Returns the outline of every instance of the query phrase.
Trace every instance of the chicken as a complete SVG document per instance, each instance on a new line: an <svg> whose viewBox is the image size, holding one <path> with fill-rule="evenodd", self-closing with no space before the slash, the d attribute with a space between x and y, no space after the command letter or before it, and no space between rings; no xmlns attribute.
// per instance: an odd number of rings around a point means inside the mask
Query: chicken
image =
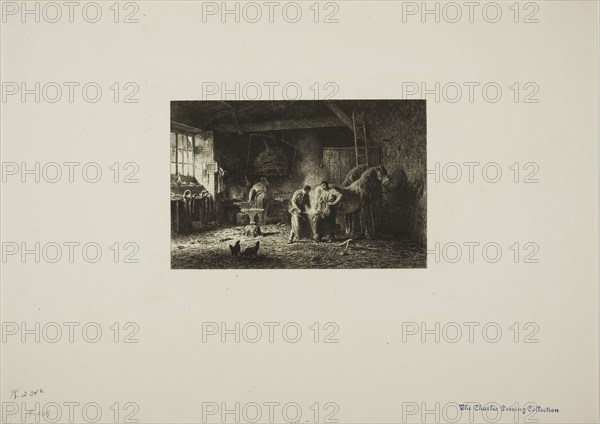
<svg viewBox="0 0 600 424"><path fill-rule="evenodd" d="M239 239L235 244L236 245L229 245L229 246L231 253L232 256L238 256L240 253L241 248Z"/></svg>
<svg viewBox="0 0 600 424"><path fill-rule="evenodd" d="M243 254L245 256L256 256L259 249L260 244L259 241L257 241L255 246L253 247L249 247L244 249Z"/></svg>

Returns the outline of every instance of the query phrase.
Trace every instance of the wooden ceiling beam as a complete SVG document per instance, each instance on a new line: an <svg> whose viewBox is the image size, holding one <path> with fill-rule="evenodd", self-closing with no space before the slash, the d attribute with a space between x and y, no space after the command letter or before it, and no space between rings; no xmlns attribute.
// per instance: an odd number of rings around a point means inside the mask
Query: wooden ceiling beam
<svg viewBox="0 0 600 424"><path fill-rule="evenodd" d="M241 129L236 109L228 103L224 101L219 102L229 109L233 123L233 125L235 128L237 133L239 134L243 134L243 130Z"/></svg>
<svg viewBox="0 0 600 424"><path fill-rule="evenodd" d="M199 134L204 132L203 130L184 124L172 121L171 122L171 130L172 132L176 132L188 135L194 135Z"/></svg>
<svg viewBox="0 0 600 424"><path fill-rule="evenodd" d="M352 120L336 103L330 101L326 101L325 103L328 108L343 122L343 124L353 131L354 131L354 128Z"/></svg>
<svg viewBox="0 0 600 424"><path fill-rule="evenodd" d="M212 128L215 132L228 133L236 133L240 129L245 133L251 132L274 131L278 130L303 129L333 127L343 127L344 125L338 118L332 117L324 117L322 118L300 119L279 120L270 122L241 123L238 125L232 124L218 125Z"/></svg>

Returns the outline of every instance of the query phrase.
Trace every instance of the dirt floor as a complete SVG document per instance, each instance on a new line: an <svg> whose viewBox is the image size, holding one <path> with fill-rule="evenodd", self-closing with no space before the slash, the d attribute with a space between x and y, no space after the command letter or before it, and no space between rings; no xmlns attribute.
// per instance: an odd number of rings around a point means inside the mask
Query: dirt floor
<svg viewBox="0 0 600 424"><path fill-rule="evenodd" d="M335 268L339 269L356 268L424 268L426 264L426 250L415 245L398 240L354 240L348 244L347 250L345 245L339 245L347 239L340 238L331 243L327 242L315 242L311 240L301 240L292 244L287 244L290 228L285 225L261 225L263 235L255 238L243 237L243 227L214 228L201 233L185 236L174 236L172 240L172 255L171 264L173 269L272 269ZM241 241L242 250L247 247L254 246L256 241L261 241L257 257L233 257L230 252L229 245L233 245L237 240Z"/></svg>

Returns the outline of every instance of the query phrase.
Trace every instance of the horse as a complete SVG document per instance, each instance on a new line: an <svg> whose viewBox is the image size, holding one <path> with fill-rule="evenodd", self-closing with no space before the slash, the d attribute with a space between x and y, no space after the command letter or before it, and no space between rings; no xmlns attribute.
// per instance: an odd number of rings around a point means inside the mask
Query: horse
<svg viewBox="0 0 600 424"><path fill-rule="evenodd" d="M375 231L372 218L370 219L372 213L371 209L372 197L375 193L380 193L382 185L389 185L391 182L386 169L382 166L377 166L365 169L358 179L347 186L343 187L334 187L342 196L341 201L335 206L338 213L348 215L356 212L360 212L361 224L367 238L372 238ZM320 220L328 216L330 209L329 205L316 202L311 215L314 229ZM317 192L317 200L321 194ZM354 169L349 175L353 173Z"/></svg>

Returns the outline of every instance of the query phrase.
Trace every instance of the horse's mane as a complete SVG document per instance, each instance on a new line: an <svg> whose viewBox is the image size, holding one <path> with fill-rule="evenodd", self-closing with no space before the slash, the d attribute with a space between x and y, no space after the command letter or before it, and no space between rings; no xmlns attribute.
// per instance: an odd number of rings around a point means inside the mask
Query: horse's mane
<svg viewBox="0 0 600 424"><path fill-rule="evenodd" d="M380 180L378 174L378 168L384 168L381 170L385 173L385 168L381 167L372 167L367 169L362 173L358 179L345 188L354 189L362 189L368 192L373 192L379 190ZM356 170L358 170L359 167L353 169L346 179Z"/></svg>
<svg viewBox="0 0 600 424"><path fill-rule="evenodd" d="M341 187L346 187L350 185L354 182L357 181L368 168L368 166L366 165L359 165L354 168L347 174L345 178L341 184Z"/></svg>

